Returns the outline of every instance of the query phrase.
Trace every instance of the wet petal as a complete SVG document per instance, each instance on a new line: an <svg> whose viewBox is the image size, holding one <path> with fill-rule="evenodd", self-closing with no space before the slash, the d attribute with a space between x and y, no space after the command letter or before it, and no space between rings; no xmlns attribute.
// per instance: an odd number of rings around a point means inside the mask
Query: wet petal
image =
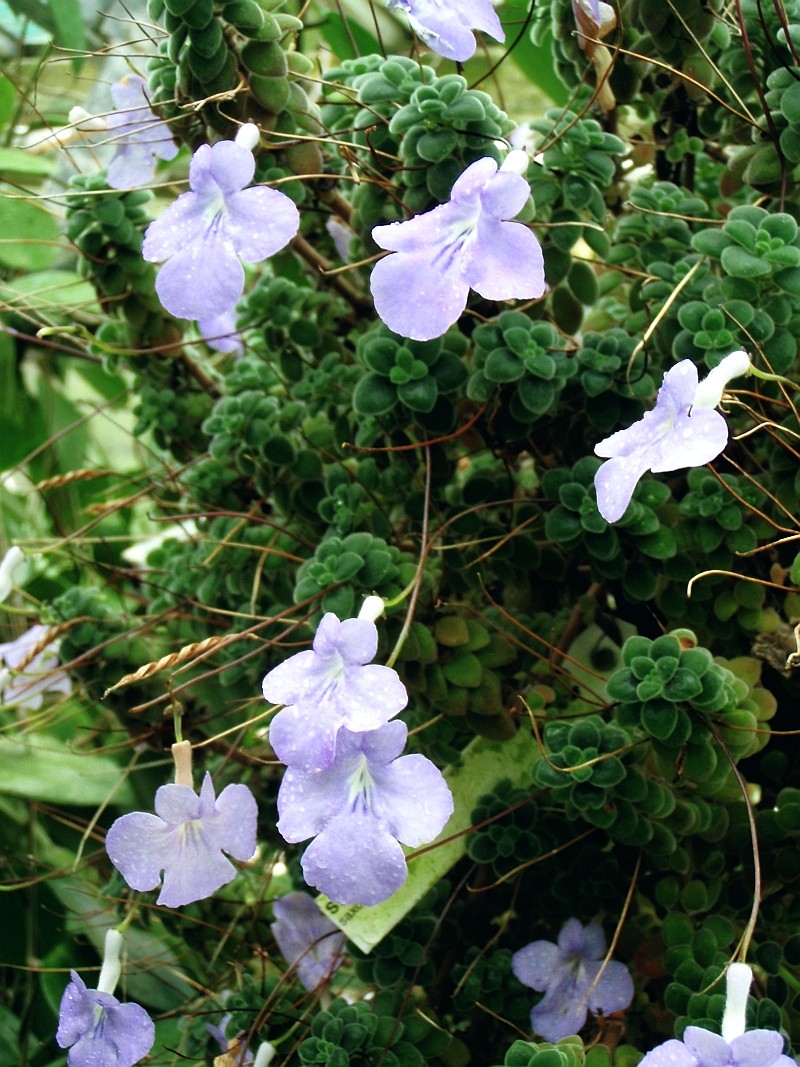
<svg viewBox="0 0 800 1067"><path fill-rule="evenodd" d="M483 216L479 222L476 237L470 248L464 274L467 283L486 299L498 300L515 299L533 299L543 295L545 288L544 266L541 248L534 234L521 223L495 221Z"/></svg>
<svg viewBox="0 0 800 1067"><path fill-rule="evenodd" d="M196 239L170 258L160 269L156 278L156 291L164 308L177 317L193 319L221 314L232 309L241 295L244 287L244 272L233 247L216 226L212 225L201 238Z"/></svg>
<svg viewBox="0 0 800 1067"><path fill-rule="evenodd" d="M358 813L346 813L335 818L304 852L301 862L306 881L338 903L374 905L387 899L406 881L407 871L405 857L399 844L385 829L369 816Z"/></svg>
<svg viewBox="0 0 800 1067"><path fill-rule="evenodd" d="M372 270L370 285L378 315L390 329L402 336L417 340L428 340L441 336L456 322L465 309L469 290L468 283L459 275L451 271L444 272L431 261L429 253L419 253L390 255L379 261Z"/></svg>
<svg viewBox="0 0 800 1067"><path fill-rule="evenodd" d="M226 199L227 216L225 220L226 232L238 255L246 262L258 262L274 254L286 246L298 231L300 222L299 212L291 199L279 191L266 187L256 187L231 194Z"/></svg>

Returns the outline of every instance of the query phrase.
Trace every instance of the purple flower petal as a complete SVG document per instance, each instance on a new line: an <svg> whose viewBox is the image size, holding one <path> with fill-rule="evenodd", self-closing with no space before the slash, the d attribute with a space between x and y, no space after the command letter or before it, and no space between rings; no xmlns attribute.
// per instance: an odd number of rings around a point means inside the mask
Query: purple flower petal
<svg viewBox="0 0 800 1067"><path fill-rule="evenodd" d="M400 10L406 13L411 28L432 51L459 62L467 61L474 53L477 43L472 29L482 30L500 42L504 40L504 32L490 0L459 0L459 2L443 3L439 0L388 0L389 10Z"/></svg>
<svg viewBox="0 0 800 1067"><path fill-rule="evenodd" d="M549 1041L555 1041L579 1032L585 1023L588 1011L607 1013L622 1010L631 1003L634 991L632 978L623 964L611 961L604 965L605 938L599 924L589 924L585 927L573 917L561 928L557 944L545 941L537 941L516 952L512 958L512 970L520 982L546 994L531 1011L531 1024L534 1031Z"/></svg>
<svg viewBox="0 0 800 1067"><path fill-rule="evenodd" d="M443 335L458 319L465 309L470 287L464 279L444 272L434 263L430 262L427 254L403 255L399 253L382 258L371 271L370 286L378 316L394 333L416 340L428 340Z"/></svg>
<svg viewBox="0 0 800 1067"><path fill-rule="evenodd" d="M343 961L345 936L331 920L321 912L310 895L304 892L293 892L272 902L276 920L271 925L271 931L286 962L295 967L298 978L306 989L313 990L323 981L327 981Z"/></svg>
<svg viewBox="0 0 800 1067"><path fill-rule="evenodd" d="M796 1067L795 1060L783 1054L784 1041L780 1033L770 1030L758 1029L749 1031L733 1039L729 1044L720 1036L700 1027L688 1026L684 1032L683 1041L670 1040L648 1052L642 1061L640 1067Z"/></svg>
<svg viewBox="0 0 800 1067"><path fill-rule="evenodd" d="M544 264L542 250L533 232L520 223L502 222L481 218L478 223L477 237L470 255L464 266L464 277L469 286L485 298L495 300L524 299L534 295L541 295L544 290Z"/></svg>
<svg viewBox="0 0 800 1067"><path fill-rule="evenodd" d="M74 970L61 1002L56 1040L60 1047L69 1048L68 1059L69 1067L132 1067L147 1055L155 1040L154 1024L145 1010L135 1003L121 1004L113 995L88 989Z"/></svg>
<svg viewBox="0 0 800 1067"><path fill-rule="evenodd" d="M164 308L175 316L194 319L220 315L233 308L244 290L244 272L232 244L221 227L212 225L200 239L191 241L169 259L160 269L156 278L156 291Z"/></svg>
<svg viewBox="0 0 800 1067"><path fill-rule="evenodd" d="M697 1059L681 1041L671 1039L647 1053L639 1067L699 1067Z"/></svg>
<svg viewBox="0 0 800 1067"><path fill-rule="evenodd" d="M123 816L112 825L106 836L106 850L111 860L131 888L141 891L152 889L158 885L163 871L163 885L156 903L169 907L178 907L209 896L236 876L236 868L221 854L225 852L239 860L247 860L255 851L257 810L255 800L247 787L239 784L228 785L216 800L210 775L206 774L199 796L186 786L171 784L160 787L156 794L155 805L157 815L136 812Z"/></svg>
<svg viewBox="0 0 800 1067"><path fill-rule="evenodd" d="M2 703L35 710L42 706L44 693L55 692L66 694L72 693L72 685L69 676L59 668L58 641L49 644L37 655L27 663L23 671L15 674L2 690ZM0 644L0 665L16 672L21 664L28 659L32 650L43 641L50 629L42 624L36 624L13 641Z"/></svg>
<svg viewBox="0 0 800 1067"><path fill-rule="evenodd" d="M406 860L400 845L384 827L367 813L356 811L336 816L307 848L300 861L307 884L314 886L333 900L346 905L358 903L372 906L385 900L404 884L407 876Z"/></svg>
<svg viewBox="0 0 800 1067"><path fill-rule="evenodd" d="M204 212L198 209L198 198L193 192L184 192L163 213L148 226L144 236L142 250L143 258L152 263L167 259L181 252L187 245L201 240L208 226L208 220Z"/></svg>
<svg viewBox="0 0 800 1067"><path fill-rule="evenodd" d="M300 219L298 209L290 198L276 190L265 187L257 187L231 194L227 201L226 231L232 242L238 255L246 262L257 262L273 255L289 243L298 231Z"/></svg>
<svg viewBox="0 0 800 1067"><path fill-rule="evenodd" d="M435 838L442 830L453 811L453 797L439 770L425 757L415 754L400 757L384 768L376 767L372 773L375 795L372 811L386 825L393 836L406 845L416 847Z"/></svg>
<svg viewBox="0 0 800 1067"><path fill-rule="evenodd" d="M561 988L556 988L548 992L544 997L532 1010L530 1015L532 1030L548 1041L555 1042L565 1037L578 1034L585 1024L588 1013L588 1007L585 999L581 997L580 992L573 984L566 984Z"/></svg>
<svg viewBox="0 0 800 1067"><path fill-rule="evenodd" d="M783 1054L784 1042L782 1035L778 1031L759 1029L749 1031L730 1042L730 1063L739 1067L796 1067L796 1061Z"/></svg>
<svg viewBox="0 0 800 1067"><path fill-rule="evenodd" d="M598 509L605 520L610 523L616 522L623 516L629 505L638 482L648 469L647 457L637 457L616 457L607 461L597 470L594 480L597 497Z"/></svg>
<svg viewBox="0 0 800 1067"><path fill-rule="evenodd" d="M559 947L554 943L543 940L539 940L525 946L512 955L512 971L521 983L539 992L544 991L550 982L555 969L561 958Z"/></svg>
<svg viewBox="0 0 800 1067"><path fill-rule="evenodd" d="M227 311L220 315L208 318L201 318L197 320L198 331L202 338L211 348L222 353L234 353L241 356L244 349L240 334L236 330L236 317L233 311Z"/></svg>

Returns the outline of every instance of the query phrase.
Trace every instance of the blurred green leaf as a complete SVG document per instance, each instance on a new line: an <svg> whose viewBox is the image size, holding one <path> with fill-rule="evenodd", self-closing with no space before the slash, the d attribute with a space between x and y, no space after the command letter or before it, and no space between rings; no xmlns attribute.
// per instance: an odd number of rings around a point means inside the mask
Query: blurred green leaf
<svg viewBox="0 0 800 1067"><path fill-rule="evenodd" d="M134 794L130 784L122 779L119 765L108 757L85 752L79 754L71 751L66 744L41 732L35 741L24 742L0 737L0 792L55 804L93 806L105 803L113 796L114 804L129 805L134 804Z"/></svg>
<svg viewBox="0 0 800 1067"><path fill-rule="evenodd" d="M19 270L39 270L51 265L58 256L59 227L57 221L46 209L35 203L21 199L12 187L0 184L0 265Z"/></svg>
<svg viewBox="0 0 800 1067"><path fill-rule="evenodd" d="M33 272L15 279L3 288L3 300L9 307L25 309L32 312L45 312L50 317L57 314L60 309L69 309L72 315L77 308L93 313L99 313L100 309L93 286L73 271L58 269ZM67 318L63 313L60 318Z"/></svg>
<svg viewBox="0 0 800 1067"><path fill-rule="evenodd" d="M4 147L0 149L0 175L15 174L31 176L46 176L50 175L55 165L55 158L34 155L24 149ZM0 78L0 121L3 121L3 87L10 84ZM13 99L13 88L11 95Z"/></svg>
<svg viewBox="0 0 800 1067"><path fill-rule="evenodd" d="M54 42L66 49L84 51L87 45L82 16L79 0L48 0L51 23L54 29Z"/></svg>

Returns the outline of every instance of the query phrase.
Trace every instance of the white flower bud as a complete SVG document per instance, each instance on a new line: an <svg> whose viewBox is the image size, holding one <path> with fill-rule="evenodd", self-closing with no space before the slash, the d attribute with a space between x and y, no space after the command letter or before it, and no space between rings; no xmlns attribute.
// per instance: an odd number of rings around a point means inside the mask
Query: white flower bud
<svg viewBox="0 0 800 1067"><path fill-rule="evenodd" d="M260 133L257 126L252 123L246 123L240 127L235 137L235 143L240 146L252 151L259 143L260 139Z"/></svg>
<svg viewBox="0 0 800 1067"><path fill-rule="evenodd" d="M699 383L692 406L696 408L716 408L720 402L725 388L730 380L748 373L751 365L749 357L744 351L736 351L723 359L719 365L710 372L703 381Z"/></svg>
<svg viewBox="0 0 800 1067"><path fill-rule="evenodd" d="M384 608L384 603L383 599L375 595L366 597L358 615L358 619L374 622L383 614Z"/></svg>
<svg viewBox="0 0 800 1067"><path fill-rule="evenodd" d="M728 968L726 979L726 1002L721 1027L722 1038L729 1044L736 1038L742 1036L745 1032L745 1017L747 1000L753 976L751 968L747 964L739 962L733 962Z"/></svg>
<svg viewBox="0 0 800 1067"><path fill-rule="evenodd" d="M253 1061L252 1067L269 1067L276 1054L276 1047L267 1041L263 1041L260 1045Z"/></svg>
<svg viewBox="0 0 800 1067"><path fill-rule="evenodd" d="M0 603L4 602L15 588L18 570L24 559L24 554L18 546L12 546L5 555L0 565Z"/></svg>
<svg viewBox="0 0 800 1067"><path fill-rule="evenodd" d="M106 933L105 937L103 961L97 987L99 992L113 994L121 973L121 951L123 944L123 938L117 929L111 928Z"/></svg>
<svg viewBox="0 0 800 1067"><path fill-rule="evenodd" d="M523 176L526 172L530 162L530 158L524 149L513 149L507 155L500 168L501 171L510 171Z"/></svg>

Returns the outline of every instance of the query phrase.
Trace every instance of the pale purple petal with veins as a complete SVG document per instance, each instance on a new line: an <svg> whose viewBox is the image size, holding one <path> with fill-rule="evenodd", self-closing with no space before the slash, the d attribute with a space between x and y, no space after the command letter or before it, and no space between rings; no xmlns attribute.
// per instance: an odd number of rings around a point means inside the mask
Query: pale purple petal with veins
<svg viewBox="0 0 800 1067"><path fill-rule="evenodd" d="M414 846L437 837L453 811L452 796L439 770L421 755L400 756L407 737L407 727L397 720L372 731L357 733L341 728L334 763L326 769L311 772L289 767L278 793L279 831L290 843L316 837L301 859L306 880L339 903L372 905L386 899L406 880L406 862L399 842Z"/></svg>
<svg viewBox="0 0 800 1067"><path fill-rule="evenodd" d="M378 261L372 271L370 286L378 315L389 328L400 335L417 340L429 340L442 335L463 313L471 287L489 300L529 299L541 296L546 288L541 248L533 233L524 224L510 221L523 207L530 193L526 179L510 170L500 170L492 158L486 157L471 164L455 182L448 202L412 219L373 228L372 236L379 246L395 253Z"/></svg>
<svg viewBox="0 0 800 1067"><path fill-rule="evenodd" d="M298 978L306 989L313 990L322 982L328 980L343 961L345 936L333 922L320 911L310 894L298 890L274 901L272 907L277 920L271 924L271 931L286 962L295 968Z"/></svg>
<svg viewBox="0 0 800 1067"><path fill-rule="evenodd" d="M135 1003L121 1004L113 995L88 989L78 974L72 970L70 983L66 988L61 1001L56 1041L61 1048L68 1048L67 1060L69 1067L132 1067L146 1056L152 1047L155 1039L155 1026L146 1011Z"/></svg>
<svg viewBox="0 0 800 1067"><path fill-rule="evenodd" d="M244 272L235 250L223 227L214 222L201 237L188 243L162 266L156 277L156 291L163 306L173 315L186 318L204 318L221 315L232 309L241 295L244 287Z"/></svg>
<svg viewBox="0 0 800 1067"><path fill-rule="evenodd" d="M532 1030L550 1042L579 1032L585 1023L588 1011L609 1013L627 1008L633 997L633 981L626 967L615 960L604 963L605 937L598 924L589 924L585 927L576 919L569 919L560 932L557 945L546 941L537 941L519 950L512 958L512 970L521 983L546 994L531 1011Z"/></svg>
<svg viewBox="0 0 800 1067"><path fill-rule="evenodd" d="M187 786L170 784L158 788L155 800L156 815L136 812L120 817L110 828L106 837L106 850L111 860L131 888L141 891L152 889L159 885L163 871L163 885L156 903L169 907L178 907L209 896L236 876L236 868L222 855L223 851L241 861L249 859L255 850L257 810L254 797L246 786L239 784L228 785L216 799L210 775L206 774L199 796Z"/></svg>

